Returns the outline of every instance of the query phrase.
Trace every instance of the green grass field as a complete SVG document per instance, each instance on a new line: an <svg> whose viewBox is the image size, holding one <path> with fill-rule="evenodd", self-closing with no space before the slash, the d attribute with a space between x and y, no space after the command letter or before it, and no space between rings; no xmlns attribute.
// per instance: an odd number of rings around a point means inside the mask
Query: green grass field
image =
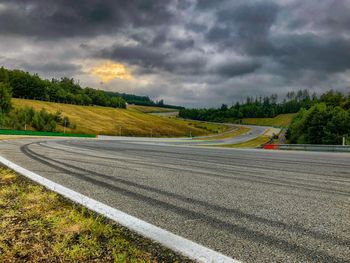
<svg viewBox="0 0 350 263"><path fill-rule="evenodd" d="M271 126L284 127L288 127L296 114L294 113L290 113L292 114L281 114L273 118L243 118L242 120L242 124L252 125Z"/></svg>
<svg viewBox="0 0 350 263"><path fill-rule="evenodd" d="M227 126L218 124L211 124L210 126L205 124L199 126L199 122L176 119L177 118L166 118L152 115L141 112L138 106L131 109L119 109L97 106L81 106L68 104L56 103L42 101L18 99L11 99L15 108L30 106L38 110L45 108L48 112L53 113L57 111L61 111L63 116L67 116L76 127L67 129L67 132L73 133L92 134L117 135L130 136L146 136L169 137L179 137L192 135L193 136L201 136L213 134L218 130L225 130ZM58 131L62 131L63 127L58 126Z"/></svg>

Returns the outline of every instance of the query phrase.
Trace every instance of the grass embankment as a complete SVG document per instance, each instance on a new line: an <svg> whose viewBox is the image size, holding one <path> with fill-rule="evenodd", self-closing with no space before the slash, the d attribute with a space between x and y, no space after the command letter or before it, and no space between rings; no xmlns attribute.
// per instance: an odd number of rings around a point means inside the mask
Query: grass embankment
<svg viewBox="0 0 350 263"><path fill-rule="evenodd" d="M205 138L199 138L199 140L219 140L226 139L238 136L239 135L243 134L249 131L250 129L247 127L241 126L237 126L237 128L229 132L222 134L212 136Z"/></svg>
<svg viewBox="0 0 350 263"><path fill-rule="evenodd" d="M274 135L278 135L280 133L281 129L277 128L272 128L272 127L268 129L263 134L255 138L244 142L233 144L222 145L223 147L240 148L256 148L261 146L264 144L268 143Z"/></svg>
<svg viewBox="0 0 350 263"><path fill-rule="evenodd" d="M107 219L70 202L55 193L46 190L41 186L37 185L7 169L0 167L0 226L1 231L0 240L0 262L111 262L182 262L187 260L176 255L172 252L121 227Z"/></svg>
<svg viewBox="0 0 350 263"><path fill-rule="evenodd" d="M259 147L264 144L268 142L270 140L270 136L264 135L262 135L258 137L248 141L240 143L234 144L221 145L224 147L237 148L255 148Z"/></svg>
<svg viewBox="0 0 350 263"><path fill-rule="evenodd" d="M242 120L242 124L252 125L269 126L284 127L288 127L296 114L297 113L293 113L289 114L281 114L273 118L243 118Z"/></svg>
<svg viewBox="0 0 350 263"><path fill-rule="evenodd" d="M82 106L67 104L31 100L17 99L11 99L15 108L25 107L26 106L33 107L37 110L44 108L50 113L54 113L61 110L63 116L67 116L77 128L68 128L67 132L71 133L94 134L116 135L131 136L156 136L163 137L161 136L174 137L189 136L190 132L194 136L202 136L212 134L212 129L208 129L191 124L195 122L171 118L164 118L143 113L133 109L119 109L97 106ZM215 128L219 129L226 126L217 124ZM64 127L58 126L58 131L62 131Z"/></svg>
<svg viewBox="0 0 350 263"><path fill-rule="evenodd" d="M189 125L196 128L201 129L207 130L209 133L210 134L214 134L213 136L220 136L215 134L218 134L226 132L229 128L229 126L218 124L213 123L203 122L192 120L188 122ZM199 135L195 135L193 136L197 136Z"/></svg>
<svg viewBox="0 0 350 263"><path fill-rule="evenodd" d="M174 109L158 107L154 106L149 106L133 105L129 105L128 104L127 109L136 111L144 113L165 113L174 112L178 112L178 110Z"/></svg>

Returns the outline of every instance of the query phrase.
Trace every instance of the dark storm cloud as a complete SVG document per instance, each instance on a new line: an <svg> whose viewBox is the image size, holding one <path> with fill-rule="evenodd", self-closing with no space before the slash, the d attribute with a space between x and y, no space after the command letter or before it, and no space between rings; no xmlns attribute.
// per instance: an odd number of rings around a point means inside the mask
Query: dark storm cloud
<svg viewBox="0 0 350 263"><path fill-rule="evenodd" d="M147 85L135 87L136 92L172 99L173 104L177 102L189 105L206 105L210 103L228 103L240 99L242 95L265 95L273 92L283 94L292 89L304 89L312 86L340 88L348 86L350 63L350 1L346 0L234 0L173 0L169 1L119 0L74 0L51 0L18 0L4 1L0 0L0 47L2 51L0 62L30 71L42 73L46 76L62 74L82 76L84 59L91 60L109 59L126 65L131 68L135 79L151 76L152 80L147 79Z"/></svg>
<svg viewBox="0 0 350 263"><path fill-rule="evenodd" d="M143 69L138 72L148 73L146 72L155 72L158 70L162 70L180 74L198 74L203 73L205 65L206 67L207 62L205 58L196 56L195 57L181 58L176 57L176 53L174 51L158 49L156 49L139 45L137 46L114 46L110 48L102 50L96 53L96 57L101 57L106 59L110 59L140 66Z"/></svg>
<svg viewBox="0 0 350 263"><path fill-rule="evenodd" d="M196 2L196 6L198 10L208 10L212 11L213 9L215 10L217 8L230 1L231 0L219 0L215 1L209 0L201 0Z"/></svg>
<svg viewBox="0 0 350 263"><path fill-rule="evenodd" d="M41 73L50 73L55 75L60 74L67 74L67 72L70 76L73 72L75 74L81 71L81 66L76 64L66 63L53 62L51 63L46 63L34 64L24 63L20 65L20 68L24 69L25 71Z"/></svg>
<svg viewBox="0 0 350 263"><path fill-rule="evenodd" d="M265 35L268 31L271 26L274 22L279 8L276 3L268 2L262 2L253 4L248 2L244 4L237 6L232 9L227 8L217 11L217 19L219 23L223 23L227 25L237 32L241 37L248 38L256 36Z"/></svg>
<svg viewBox="0 0 350 263"><path fill-rule="evenodd" d="M140 72L147 73L154 72L157 70L162 70L183 75L201 75L216 74L220 76L229 78L252 73L262 66L260 63L253 61L235 61L228 58L223 61L210 65L210 57L198 56L187 56L180 58L176 58L176 52L172 51L168 53L153 49L149 47L139 46L113 46L113 48L105 49L97 53L97 56L118 61L122 61L127 63L139 65L142 69ZM182 48L185 50L192 45L185 42L186 47ZM183 44L183 41L175 42L177 43Z"/></svg>
<svg viewBox="0 0 350 263"><path fill-rule="evenodd" d="M5 10L0 11L0 34L9 35L22 35L48 38L86 36L91 36L100 34L113 33L117 31L122 30L124 26L149 26L161 24L171 20L172 15L167 8L166 1L156 0L137 1L131 0L126 1L122 0L103 0L105 1L93 0L88 1L82 0L61 0L57 1L37 0L28 1L22 0L12 0L10 1L1 1L5 6Z"/></svg>
<svg viewBox="0 0 350 263"><path fill-rule="evenodd" d="M310 34L289 37L291 36L287 36L279 40L279 46L274 49L274 54L271 55L275 58L275 60L282 64L290 70L299 70L306 69L318 71L321 73L331 73L344 71L350 68L350 41L340 37L340 38L333 36L322 37Z"/></svg>
<svg viewBox="0 0 350 263"><path fill-rule="evenodd" d="M285 68L288 76L292 76L291 71L300 73L304 70L311 70L320 74L342 72L350 68L350 45L349 36L344 38L343 33L350 31L350 19L348 15L350 8L350 3L342 0L331 1L311 1L307 4L298 1L284 7L272 2L246 3L237 6L232 9L220 9L216 11L218 22L206 33L206 39L217 46L235 50L252 57L268 57ZM271 26L278 26L283 23L287 24L287 30L295 30L298 32L271 32ZM304 30L312 32L298 33ZM304 8L311 9L305 12ZM315 9L314 13L310 12Z"/></svg>
<svg viewBox="0 0 350 263"><path fill-rule="evenodd" d="M105 58L128 62L128 63L132 64L136 64L143 67L150 68L164 68L166 65L167 54L163 53L159 50L149 48L140 46L114 46L110 48L102 50L98 56Z"/></svg>
<svg viewBox="0 0 350 263"><path fill-rule="evenodd" d="M237 6L233 6L230 8L224 8L216 12L217 22L208 32L206 36L208 40L215 44L218 44L222 47L234 49L240 49L241 52L248 52L254 54L264 53L269 52L270 48L269 37L269 31L271 27L275 22L279 11L279 6L275 3L269 2L251 3L247 2Z"/></svg>
<svg viewBox="0 0 350 263"><path fill-rule="evenodd" d="M285 11L294 13L294 16L290 17L290 18L287 24L290 29L297 29L303 28L306 26L310 26L316 29L327 30L331 32L350 32L350 15L349 17L350 2L347 0L309 0L304 3L298 1L290 5Z"/></svg>
<svg viewBox="0 0 350 263"><path fill-rule="evenodd" d="M228 62L220 65L216 67L215 72L219 74L220 76L227 77L232 78L230 77L240 76L254 72L262 66L259 63L255 62L238 62L232 63Z"/></svg>
<svg viewBox="0 0 350 263"><path fill-rule="evenodd" d="M185 40L181 40L175 41L173 46L178 49L180 50L184 50L189 48L193 48L195 43L193 39L187 39Z"/></svg>

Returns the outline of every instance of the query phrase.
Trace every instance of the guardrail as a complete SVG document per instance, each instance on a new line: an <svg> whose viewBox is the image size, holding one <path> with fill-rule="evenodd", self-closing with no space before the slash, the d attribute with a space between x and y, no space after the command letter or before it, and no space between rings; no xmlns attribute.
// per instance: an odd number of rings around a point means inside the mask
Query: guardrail
<svg viewBox="0 0 350 263"><path fill-rule="evenodd" d="M75 134L71 133L55 132L45 132L26 130L16 130L4 129L0 129L0 135L20 135L39 136L51 136L70 137L81 137L94 138L97 136L93 134Z"/></svg>
<svg viewBox="0 0 350 263"><path fill-rule="evenodd" d="M333 152L350 152L350 145L343 146L341 145L322 145L302 144L265 144L262 149L279 150L293 150L310 151L314 151Z"/></svg>

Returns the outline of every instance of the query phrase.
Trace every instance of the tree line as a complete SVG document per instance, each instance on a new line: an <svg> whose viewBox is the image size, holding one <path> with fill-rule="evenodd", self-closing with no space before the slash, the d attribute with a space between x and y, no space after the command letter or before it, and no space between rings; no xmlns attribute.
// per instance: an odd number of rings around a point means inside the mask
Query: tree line
<svg viewBox="0 0 350 263"><path fill-rule="evenodd" d="M127 103L136 105L147 106L153 106L166 108L179 109L183 109L184 107L173 105L166 104L165 105L164 100L155 101L151 100L149 96L140 96L132 94L123 93L115 92L105 91L106 95L112 97L116 96L119 97L123 98Z"/></svg>
<svg viewBox="0 0 350 263"><path fill-rule="evenodd" d="M31 74L17 69L11 70L0 67L0 82L8 82L12 89L12 93L13 97L63 103L81 105L95 105L112 107L117 108L126 108L126 103L147 106L154 106L178 109L184 108L179 106L165 104L163 100L155 101L151 100L148 96L140 96L131 94L98 90L88 87L82 88L79 83L72 78L64 77L60 79L56 79L54 78L50 80L40 78L37 74Z"/></svg>
<svg viewBox="0 0 350 263"><path fill-rule="evenodd" d="M54 79L48 80L40 78L37 74L32 74L19 70L9 70L2 67L0 69L0 81L9 85L12 91L12 96L16 98L22 98L64 103L80 105L95 105L112 107L117 108L126 108L126 103L124 99L119 96L108 96L104 91L92 89L88 87L82 88L79 83L72 78L64 77L60 79Z"/></svg>
<svg viewBox="0 0 350 263"><path fill-rule="evenodd" d="M230 107L224 103L220 108L180 109L179 116L183 118L205 121L222 122L233 122L242 118L255 118L274 117L280 114L289 113L296 113L302 108L309 108L318 101L317 95L315 94L310 95L307 90L300 90L296 92L288 92L285 98L280 102L278 102L278 96L274 94L270 96L260 97L247 97L244 103L237 102Z"/></svg>
<svg viewBox="0 0 350 263"><path fill-rule="evenodd" d="M350 95L346 95L332 90L318 96L315 94L310 95L307 90L302 90L295 92L289 92L283 100L279 102L277 95L273 95L266 97L260 97L256 98L248 97L244 103L236 103L230 107L224 104L220 108L202 109L184 109L180 110L179 117L204 121L223 122L238 122L242 118L255 118L274 117L280 114L289 113L298 113L291 123L286 135L290 143L307 144L341 144L344 136L350 144Z"/></svg>

